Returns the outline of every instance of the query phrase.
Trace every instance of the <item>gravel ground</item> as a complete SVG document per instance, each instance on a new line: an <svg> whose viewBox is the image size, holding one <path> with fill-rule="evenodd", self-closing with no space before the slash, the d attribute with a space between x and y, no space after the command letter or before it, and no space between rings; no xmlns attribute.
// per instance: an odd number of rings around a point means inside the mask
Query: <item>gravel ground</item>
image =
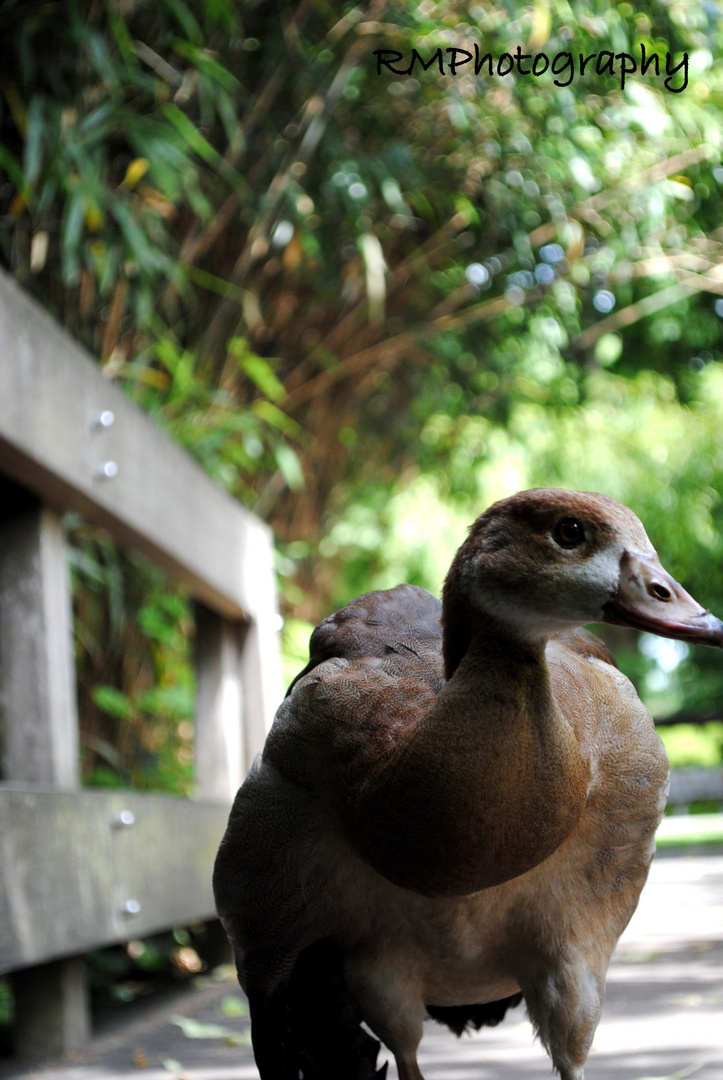
<svg viewBox="0 0 723 1080"><path fill-rule="evenodd" d="M586 1072L586 1080L684 1080L723 1080L723 853L719 851L657 856L639 908L619 945L609 973L606 1005ZM21 1076L35 1080L259 1080L248 1041L248 1019L230 1014L238 1010L241 993L231 980L218 978L159 1000L137 1002L127 1013L123 1027L101 1031L84 1054L40 1067L0 1066L0 1079ZM519 1007L500 1027L458 1040L444 1029L430 1022L423 1041L419 1062L427 1080L545 1080L552 1075L549 1062ZM393 1063L389 1070L389 1080L397 1080Z"/></svg>

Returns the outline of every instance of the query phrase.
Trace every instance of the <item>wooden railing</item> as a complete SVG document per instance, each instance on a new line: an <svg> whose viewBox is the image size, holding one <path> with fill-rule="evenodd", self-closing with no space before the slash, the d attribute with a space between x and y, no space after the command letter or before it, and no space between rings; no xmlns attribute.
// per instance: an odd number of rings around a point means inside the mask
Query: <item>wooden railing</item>
<svg viewBox="0 0 723 1080"><path fill-rule="evenodd" d="M267 527L211 482L199 467L104 376L90 357L6 275L0 274L0 913L0 973L13 972L18 1053L22 1056L45 1056L79 1048L89 1037L89 1015L82 954L91 949L214 917L210 873L231 800L254 754L260 749L281 693L271 535ZM186 587L196 601L197 674L196 757L197 800L126 792L81 791L70 590L62 518L69 508L107 529L116 540L147 555Z"/></svg>

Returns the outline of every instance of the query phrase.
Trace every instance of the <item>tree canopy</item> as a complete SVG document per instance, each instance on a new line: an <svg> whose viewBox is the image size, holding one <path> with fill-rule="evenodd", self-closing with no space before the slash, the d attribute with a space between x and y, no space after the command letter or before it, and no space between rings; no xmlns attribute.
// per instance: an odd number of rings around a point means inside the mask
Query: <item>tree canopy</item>
<svg viewBox="0 0 723 1080"><path fill-rule="evenodd" d="M287 620L315 620L364 589L410 580L436 590L466 525L493 499L532 484L604 490L638 511L669 569L705 603L723 612L723 456L719 436L723 398L721 229L722 32L720 0L649 0L611 5L603 0L475 0L266 3L186 0L6 0L1 10L0 259L97 356L104 370L174 434L214 477L272 524L280 543L279 565ZM96 584L142 577L78 529L75 556L88 711L140 716L165 709L171 725L187 723L184 646L176 637L173 604L156 619L159 583L145 584L144 619L116 617L119 657L138 636L154 643L155 669L139 682L139 667L111 674L92 665L93 618L109 620L108 605L90 603ZM623 640L625 663L659 714L715 715L723 678L714 653L670 655ZM167 680L166 706L153 688Z"/></svg>

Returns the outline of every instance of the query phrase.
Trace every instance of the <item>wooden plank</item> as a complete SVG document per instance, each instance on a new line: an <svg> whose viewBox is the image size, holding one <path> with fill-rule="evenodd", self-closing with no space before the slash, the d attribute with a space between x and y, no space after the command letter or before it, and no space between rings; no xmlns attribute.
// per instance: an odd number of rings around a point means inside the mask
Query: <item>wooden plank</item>
<svg viewBox="0 0 723 1080"><path fill-rule="evenodd" d="M671 782L668 802L672 805L683 805L694 802L717 801L723 802L723 769L719 768L689 767L679 767L671 770Z"/></svg>
<svg viewBox="0 0 723 1080"><path fill-rule="evenodd" d="M2 775L5 779L48 784L71 792L79 785L78 727L73 654L71 596L64 534L60 517L26 490L3 478L0 482L0 657L2 712L1 746ZM76 958L69 958L27 969L14 982L16 1052L22 1057L65 1053L83 1046L90 1028L89 998L83 964Z"/></svg>
<svg viewBox="0 0 723 1080"><path fill-rule="evenodd" d="M67 793L5 783L0 786L0 968L0 973L154 933L166 928L214 918L215 912L211 886L212 865L227 822L228 807L136 792L83 791Z"/></svg>
<svg viewBox="0 0 723 1080"><path fill-rule="evenodd" d="M195 778L199 796L205 799L231 802L250 763L246 759L243 734L245 711L242 663L243 625L223 619L209 609L196 605L196 667Z"/></svg>
<svg viewBox="0 0 723 1080"><path fill-rule="evenodd" d="M12 981L15 1004L14 1050L16 1058L26 1061L36 1061L80 1051L87 1045L91 1034L89 992L84 961L79 956L15 972Z"/></svg>
<svg viewBox="0 0 723 1080"><path fill-rule="evenodd" d="M6 275L0 272L0 470L37 493L44 501L63 511L69 508L108 528L119 540L143 552L182 581L209 607L228 617L253 619L258 615L248 577L256 573L245 552L272 545L270 529L209 480L200 467L114 385L107 380L87 353ZM102 414L115 418L109 427L97 422ZM114 476L103 474L109 462L118 470Z"/></svg>
<svg viewBox="0 0 723 1080"><path fill-rule="evenodd" d="M0 731L0 775L6 779L49 784L70 791L79 784L78 726L73 656L70 584L62 525L58 516L22 489L0 479L0 669L3 678L0 687L3 721Z"/></svg>
<svg viewBox="0 0 723 1080"><path fill-rule="evenodd" d="M265 739L283 695L280 653L277 642L277 611L272 546L264 543L260 533L250 538L246 571L248 576L247 589L251 596L256 617L245 627L241 660L244 695L244 737L245 759L249 766L255 755L262 750Z"/></svg>

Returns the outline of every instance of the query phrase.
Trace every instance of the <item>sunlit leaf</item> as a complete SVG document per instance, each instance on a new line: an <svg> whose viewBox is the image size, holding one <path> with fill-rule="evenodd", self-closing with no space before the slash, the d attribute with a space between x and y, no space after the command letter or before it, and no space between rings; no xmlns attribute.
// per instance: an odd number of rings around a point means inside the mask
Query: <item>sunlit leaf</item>
<svg viewBox="0 0 723 1080"><path fill-rule="evenodd" d="M301 464L297 455L292 448L285 443L281 443L275 449L274 454L281 473L290 489L297 492L304 487L304 476Z"/></svg>
<svg viewBox="0 0 723 1080"><path fill-rule="evenodd" d="M223 1015L229 1018L239 1018L248 1016L248 1008L243 999L236 995L227 995L222 999L221 1008Z"/></svg>
<svg viewBox="0 0 723 1080"><path fill-rule="evenodd" d="M262 358L248 352L243 352L239 357L239 367L256 385L270 399L275 402L280 401L285 395L284 386L276 376L270 364ZM233 341L228 345L233 352Z"/></svg>
<svg viewBox="0 0 723 1080"><path fill-rule="evenodd" d="M233 1030L214 1023L200 1021L192 1017L176 1015L171 1017L171 1022L180 1028L186 1038L193 1039L221 1039L229 1045L244 1045L246 1041L246 1036L240 1035Z"/></svg>
<svg viewBox="0 0 723 1080"><path fill-rule="evenodd" d="M122 720L131 719L134 713L134 706L128 697L113 686L97 686L93 692L93 699L97 705L110 715Z"/></svg>
<svg viewBox="0 0 723 1080"><path fill-rule="evenodd" d="M271 402L264 400L255 400L251 407L253 412L271 426L283 432L292 436L300 436L302 428L296 422L279 408Z"/></svg>
<svg viewBox="0 0 723 1080"><path fill-rule="evenodd" d="M128 165L124 178L122 182L125 187L131 188L135 187L145 174L149 167L149 161L144 158L134 158Z"/></svg>

